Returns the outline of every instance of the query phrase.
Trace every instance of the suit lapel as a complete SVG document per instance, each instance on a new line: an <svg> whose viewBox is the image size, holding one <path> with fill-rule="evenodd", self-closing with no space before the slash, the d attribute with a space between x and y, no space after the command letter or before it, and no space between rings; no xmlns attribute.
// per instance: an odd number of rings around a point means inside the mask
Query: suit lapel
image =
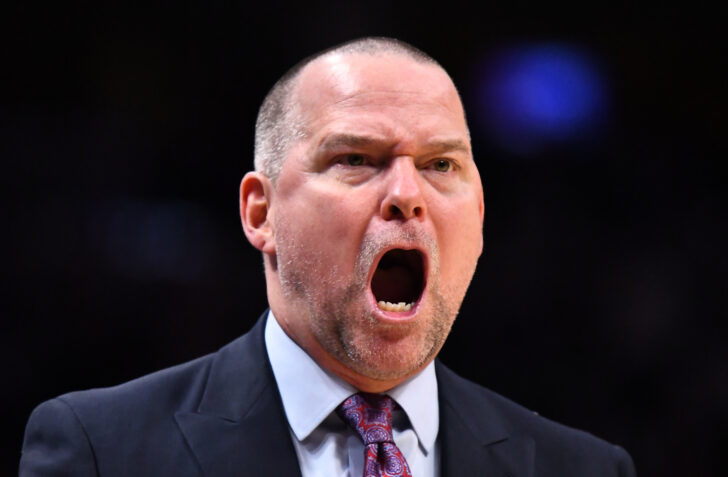
<svg viewBox="0 0 728 477"><path fill-rule="evenodd" d="M498 477L504 476L519 477L533 476L534 444L531 438L511 435L508 428L501 415L474 385L457 376L440 363L436 362L440 400L440 436L442 477L461 476L460 475Z"/></svg>
<svg viewBox="0 0 728 477"><path fill-rule="evenodd" d="M194 411L181 411L175 414L175 418L201 468L204 475L218 477L274 475L281 476L301 476L291 436L265 350L263 334L265 319L265 313L250 332L220 350L215 356L199 407Z"/></svg>

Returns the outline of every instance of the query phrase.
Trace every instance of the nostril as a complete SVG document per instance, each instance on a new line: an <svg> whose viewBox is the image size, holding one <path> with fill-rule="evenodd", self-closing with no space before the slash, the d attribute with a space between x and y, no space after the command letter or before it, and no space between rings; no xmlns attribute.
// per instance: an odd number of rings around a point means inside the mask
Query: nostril
<svg viewBox="0 0 728 477"><path fill-rule="evenodd" d="M388 207L388 213L389 219L393 219L406 220L412 218L422 218L424 211L423 207L417 206L410 210L401 208L393 204Z"/></svg>

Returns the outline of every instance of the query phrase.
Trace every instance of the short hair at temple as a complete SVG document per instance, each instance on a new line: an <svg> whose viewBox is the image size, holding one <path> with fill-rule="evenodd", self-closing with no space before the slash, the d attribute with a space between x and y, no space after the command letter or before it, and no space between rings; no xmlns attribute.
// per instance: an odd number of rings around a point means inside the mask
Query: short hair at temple
<svg viewBox="0 0 728 477"><path fill-rule="evenodd" d="M274 85L265 98L259 110L255 128L255 143L254 160L255 170L263 173L275 183L283 165L284 160L290 146L296 141L304 137L305 131L293 95L301 71L310 63L325 56L336 54L398 54L422 63L428 63L443 69L433 58L415 47L397 39L382 37L368 37L350 41L327 49L306 58L287 71Z"/></svg>

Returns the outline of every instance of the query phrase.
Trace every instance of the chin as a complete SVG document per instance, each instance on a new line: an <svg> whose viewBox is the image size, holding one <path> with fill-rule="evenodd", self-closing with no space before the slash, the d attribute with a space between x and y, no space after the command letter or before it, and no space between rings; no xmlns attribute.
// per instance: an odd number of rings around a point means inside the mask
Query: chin
<svg viewBox="0 0 728 477"><path fill-rule="evenodd" d="M439 336L437 338L415 323L410 326L403 326L375 325L358 333L354 330L350 330L339 335L339 349L344 353L341 357L349 368L366 377L382 380L393 380L407 377L419 370L432 360L444 343L444 339Z"/></svg>

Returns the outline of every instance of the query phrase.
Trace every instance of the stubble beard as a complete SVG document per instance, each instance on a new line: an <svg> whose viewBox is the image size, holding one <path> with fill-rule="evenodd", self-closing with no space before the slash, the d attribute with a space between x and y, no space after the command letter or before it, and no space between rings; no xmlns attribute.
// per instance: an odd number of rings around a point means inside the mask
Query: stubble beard
<svg viewBox="0 0 728 477"><path fill-rule="evenodd" d="M338 266L327 267L323 251L305 250L279 228L276 243L278 267L282 290L287 301L304 305L295 320L306 320L310 332L326 352L352 371L372 379L391 380L408 376L426 364L439 352L447 337L460 306L464 293L442 289L439 278L439 255L435 241L419 231L392 231L388 233L364 237L352 278L348 280L340 275ZM403 241L424 245L428 252L430 269L425 297L422 301L421 316L407 324L387 325L378 320L370 310L368 300L368 275L372 264L381 251Z"/></svg>

